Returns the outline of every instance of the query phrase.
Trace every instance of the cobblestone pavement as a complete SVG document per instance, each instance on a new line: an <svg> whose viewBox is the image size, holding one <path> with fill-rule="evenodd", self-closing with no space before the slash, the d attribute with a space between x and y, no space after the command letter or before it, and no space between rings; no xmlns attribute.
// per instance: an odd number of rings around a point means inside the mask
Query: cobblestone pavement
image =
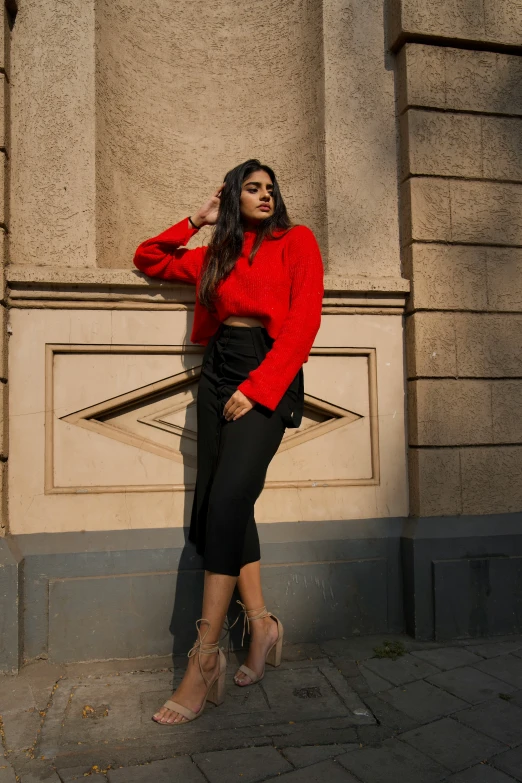
<svg viewBox="0 0 522 783"><path fill-rule="evenodd" d="M415 783L505 783L522 780L522 635L445 643L420 643L403 634L331 640L320 645L285 646L281 667L268 669L263 682L241 689L231 681L240 655L231 654L227 673L228 687L225 701L219 708L209 704L201 718L181 727L162 727L151 721L151 714L161 705L183 674L186 658L147 659L58 666L42 661L26 666L18 676L0 676L0 708L4 757L0 759L0 783L69 783L90 778L99 783L253 783L276 779L280 783ZM395 658L378 657L383 645L400 644L404 653Z"/></svg>

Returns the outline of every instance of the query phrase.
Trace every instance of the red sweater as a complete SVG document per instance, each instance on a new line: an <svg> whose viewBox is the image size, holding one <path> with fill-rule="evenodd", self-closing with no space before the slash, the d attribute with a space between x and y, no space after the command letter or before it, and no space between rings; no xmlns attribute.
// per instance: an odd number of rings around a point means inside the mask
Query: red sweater
<svg viewBox="0 0 522 783"><path fill-rule="evenodd" d="M162 233L141 243L135 252L134 265L148 276L196 284L196 304L190 340L205 346L220 323L230 316L246 316L259 318L274 342L264 359L237 388L247 396L270 409L274 410L303 363L308 361L309 353L320 325L322 301L324 290L323 266L320 251L313 232L304 225L296 225L287 232L279 231L275 240L264 239L251 265L247 262L255 237L255 230L245 230L242 252L230 274L218 284L216 302L217 313L213 314L197 301L197 296L206 246L190 249L183 247L197 231L190 224L186 217Z"/></svg>

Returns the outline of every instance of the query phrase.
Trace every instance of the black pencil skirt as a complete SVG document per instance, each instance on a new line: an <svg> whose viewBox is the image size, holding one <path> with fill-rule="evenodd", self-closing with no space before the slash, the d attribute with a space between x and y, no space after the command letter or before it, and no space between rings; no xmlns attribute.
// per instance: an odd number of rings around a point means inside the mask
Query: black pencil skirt
<svg viewBox="0 0 522 783"><path fill-rule="evenodd" d="M274 411L256 402L253 408L237 419L227 421L223 414L225 404L241 382L259 365L274 342L264 327L233 326L222 323L205 348L197 396L197 473L189 533L189 539L203 558L205 570L237 577L242 566L260 559L260 546L254 514L254 505L263 488L268 467L282 440L286 427L297 428L301 422L304 396L303 371L301 367Z"/></svg>

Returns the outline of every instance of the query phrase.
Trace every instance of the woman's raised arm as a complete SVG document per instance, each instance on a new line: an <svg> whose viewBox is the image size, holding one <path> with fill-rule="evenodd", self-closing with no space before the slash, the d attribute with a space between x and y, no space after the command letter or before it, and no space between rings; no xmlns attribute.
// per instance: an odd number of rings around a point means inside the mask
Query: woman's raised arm
<svg viewBox="0 0 522 783"><path fill-rule="evenodd" d="M205 248L201 247L190 249L183 247L198 230L191 225L187 217L177 223L158 235L141 243L136 250L133 261L135 266L142 272L151 277L155 277L167 280L175 280L186 283L195 284L203 260Z"/></svg>
<svg viewBox="0 0 522 783"><path fill-rule="evenodd" d="M167 280L175 280L196 285L198 274L202 264L206 247L201 247L190 249L183 247L203 225L214 225L217 219L221 192L223 185L220 185L207 202L192 216L192 220L196 227L191 224L188 217L183 219L155 237L146 240L140 244L136 250L133 261L135 266L142 272L151 277L155 277Z"/></svg>

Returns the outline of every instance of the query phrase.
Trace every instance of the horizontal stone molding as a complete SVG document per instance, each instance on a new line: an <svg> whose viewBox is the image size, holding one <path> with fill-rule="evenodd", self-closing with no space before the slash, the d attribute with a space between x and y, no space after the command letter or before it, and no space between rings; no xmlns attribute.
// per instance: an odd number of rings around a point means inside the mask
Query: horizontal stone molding
<svg viewBox="0 0 522 783"><path fill-rule="evenodd" d="M437 380L422 379L408 382L409 404L409 440L411 446L440 446L522 444L522 380L509 381L505 380L488 381L484 380L441 379Z"/></svg>
<svg viewBox="0 0 522 783"><path fill-rule="evenodd" d="M407 43L397 55L397 77L398 109L400 113L413 106L448 110L522 116L522 56L417 43Z"/></svg>
<svg viewBox="0 0 522 783"><path fill-rule="evenodd" d="M390 45L394 50L406 41L420 37L431 38L437 40L446 39L450 41L475 42L479 44L504 47L520 47L522 43L522 6L515 0L451 0L391 0L389 21Z"/></svg>
<svg viewBox="0 0 522 783"><path fill-rule="evenodd" d="M118 270L35 267L13 265L6 268L9 305L17 307L75 307L137 309L183 309L192 310L195 302L195 288L191 285L167 282L146 276L134 270ZM325 275L324 312L340 312L346 308L358 312L386 313L390 311L395 314L402 312L410 286L409 281L401 277L370 278L361 276L339 277Z"/></svg>
<svg viewBox="0 0 522 783"><path fill-rule="evenodd" d="M460 310L502 312L522 312L522 248L503 248L414 242L403 250L403 270L412 283L412 292L408 302L408 310Z"/></svg>
<svg viewBox="0 0 522 783"><path fill-rule="evenodd" d="M411 379L421 377L434 378L438 377L467 378L522 378L522 314L463 313L417 312L407 318L406 333L408 374Z"/></svg>
<svg viewBox="0 0 522 783"><path fill-rule="evenodd" d="M433 177L412 177L401 184L401 243L406 245L413 241L459 243L522 247L522 184L518 184Z"/></svg>
<svg viewBox="0 0 522 783"><path fill-rule="evenodd" d="M413 175L445 176L522 182L522 118L510 118L410 109L401 116L401 180Z"/></svg>

